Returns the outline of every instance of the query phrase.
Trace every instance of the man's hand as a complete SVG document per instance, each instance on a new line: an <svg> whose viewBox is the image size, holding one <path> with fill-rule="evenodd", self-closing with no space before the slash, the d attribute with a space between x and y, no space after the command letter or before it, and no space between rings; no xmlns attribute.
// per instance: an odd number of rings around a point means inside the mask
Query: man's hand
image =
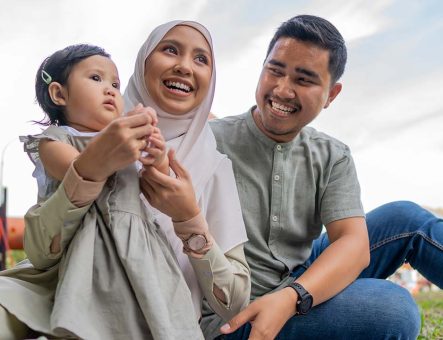
<svg viewBox="0 0 443 340"><path fill-rule="evenodd" d="M175 155L174 150L168 151L169 165L176 175L176 179L162 173L152 166L144 167L141 173L141 178L140 183L142 191L149 203L154 207L163 213L171 217L174 222L181 222L189 220L199 214L200 210L197 203L190 175L174 157Z"/></svg>
<svg viewBox="0 0 443 340"><path fill-rule="evenodd" d="M232 333L249 321L252 327L249 337L250 340L274 339L286 323L295 313L298 294L291 288L285 288L276 292L268 294L254 301L242 311L239 313L226 324L221 327L220 331L224 334Z"/></svg>

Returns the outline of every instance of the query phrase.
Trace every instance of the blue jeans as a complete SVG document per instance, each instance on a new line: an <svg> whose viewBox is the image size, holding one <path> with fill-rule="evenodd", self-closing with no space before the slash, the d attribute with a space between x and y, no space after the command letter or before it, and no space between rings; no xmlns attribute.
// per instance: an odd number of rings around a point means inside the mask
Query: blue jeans
<svg viewBox="0 0 443 340"><path fill-rule="evenodd" d="M412 202L401 201L383 205L367 214L367 222L370 241L371 259L370 265L362 272L358 279L333 298L315 307L306 316L296 316L288 320L276 339L414 339L418 336L420 328L420 317L417 306L409 293L404 288L384 279L393 273L403 262L408 262L423 275L438 286L443 289L443 221ZM304 265L296 268L292 274L296 277L300 276L330 243L326 234L322 234L314 243L311 255ZM223 337L223 339L248 339L251 325L247 324L231 335Z"/></svg>

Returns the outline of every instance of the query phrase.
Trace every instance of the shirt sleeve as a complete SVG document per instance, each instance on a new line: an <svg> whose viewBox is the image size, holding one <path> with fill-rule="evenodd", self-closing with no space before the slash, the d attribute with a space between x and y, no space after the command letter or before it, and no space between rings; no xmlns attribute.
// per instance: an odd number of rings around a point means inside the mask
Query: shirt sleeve
<svg viewBox="0 0 443 340"><path fill-rule="evenodd" d="M250 270L244 254L243 245L238 245L224 254L215 242L211 249L203 258L199 259L190 257L190 261L194 269L204 295L206 299L213 311L226 321L230 319L245 307L249 303L251 287L250 274ZM219 301L213 292L214 285L221 290L226 298L226 303Z"/></svg>
<svg viewBox="0 0 443 340"><path fill-rule="evenodd" d="M83 218L89 209L92 203L102 190L104 182L99 183L87 181L81 178L75 170L73 164L71 164L62 182L52 196L45 201L30 208L25 216L25 224L24 247L26 253L29 259L36 269L47 269L58 263L60 259L64 249L72 238L81 223ZM51 253L50 249L53 238L59 234L61 238L61 251L57 253Z"/></svg>
<svg viewBox="0 0 443 340"><path fill-rule="evenodd" d="M231 162L228 158L223 160L202 194L200 207L207 222L209 232L215 242L210 250L200 259L189 256L190 261L196 274L199 284L206 299L214 312L221 316L224 320L228 320L237 313L249 303L251 287L250 270L245 258L243 244L247 241L247 237ZM220 302L214 294L214 285L222 291L226 299L226 303Z"/></svg>
<svg viewBox="0 0 443 340"><path fill-rule="evenodd" d="M345 218L365 216L361 201L360 188L353 159L347 146L341 156L337 158L330 171L328 181L321 200L321 215L322 223L326 225L334 221Z"/></svg>

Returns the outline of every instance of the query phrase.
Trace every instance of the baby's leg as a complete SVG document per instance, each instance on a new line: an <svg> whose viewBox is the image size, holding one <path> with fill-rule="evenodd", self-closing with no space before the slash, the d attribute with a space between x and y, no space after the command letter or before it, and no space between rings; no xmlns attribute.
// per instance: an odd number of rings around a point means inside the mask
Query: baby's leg
<svg viewBox="0 0 443 340"><path fill-rule="evenodd" d="M0 339L9 339L13 340L18 339L24 339L30 330L26 325L17 319L14 315L10 314L7 310L0 306Z"/></svg>

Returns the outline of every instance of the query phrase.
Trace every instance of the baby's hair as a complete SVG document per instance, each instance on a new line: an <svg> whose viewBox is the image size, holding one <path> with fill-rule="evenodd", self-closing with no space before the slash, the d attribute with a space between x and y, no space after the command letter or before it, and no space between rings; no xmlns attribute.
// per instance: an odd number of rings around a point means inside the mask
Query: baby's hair
<svg viewBox="0 0 443 340"><path fill-rule="evenodd" d="M79 44L69 46L61 50L57 51L45 59L37 71L35 84L36 100L45 113L45 118L37 123L47 126L50 125L67 125L66 119L63 106L58 105L53 102L49 94L48 87L51 82L57 82L64 86L67 82L73 66L85 59L92 56L97 55L110 58L110 55L102 48L93 45L83 44Z"/></svg>

